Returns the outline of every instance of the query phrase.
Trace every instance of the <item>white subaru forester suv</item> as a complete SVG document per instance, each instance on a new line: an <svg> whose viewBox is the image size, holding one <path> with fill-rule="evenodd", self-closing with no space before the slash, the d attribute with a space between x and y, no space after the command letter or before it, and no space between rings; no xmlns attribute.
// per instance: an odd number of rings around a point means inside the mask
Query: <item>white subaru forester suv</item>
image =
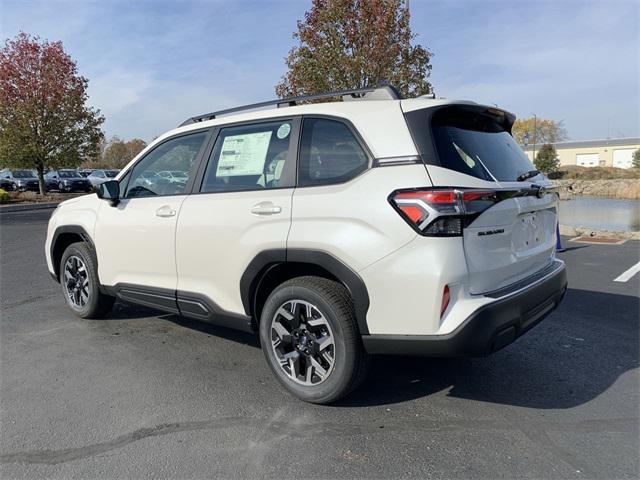
<svg viewBox="0 0 640 480"><path fill-rule="evenodd" d="M106 316L116 298L227 327L258 333L266 360L277 379L293 394L308 402L329 403L351 392L365 376L368 353L436 356L485 355L504 347L541 320L561 302L567 283L564 263L555 258L558 199L547 179L536 171L509 133L515 116L503 110L470 102L427 98L402 99L392 86L384 86L266 102L195 117L153 141L112 181L101 184L97 193L62 202L50 219L45 249L48 267L73 312L84 319ZM183 171L185 182L170 182L157 172ZM335 101L327 103L308 102L324 97Z"/></svg>

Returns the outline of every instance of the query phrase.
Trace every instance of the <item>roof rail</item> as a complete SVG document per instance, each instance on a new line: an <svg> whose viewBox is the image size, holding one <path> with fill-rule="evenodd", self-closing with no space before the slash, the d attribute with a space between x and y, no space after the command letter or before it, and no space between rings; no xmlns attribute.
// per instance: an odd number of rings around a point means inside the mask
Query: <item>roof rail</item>
<svg viewBox="0 0 640 480"><path fill-rule="evenodd" d="M298 105L299 103L308 101L334 97L342 97L343 101L357 100L362 99L380 100L384 99L389 100L395 100L403 98L399 91L387 82L382 82L375 86L355 89L343 90L318 94L284 98L261 102L222 110L192 117L183 122L180 127L194 123L215 119L219 116L276 105L278 108Z"/></svg>

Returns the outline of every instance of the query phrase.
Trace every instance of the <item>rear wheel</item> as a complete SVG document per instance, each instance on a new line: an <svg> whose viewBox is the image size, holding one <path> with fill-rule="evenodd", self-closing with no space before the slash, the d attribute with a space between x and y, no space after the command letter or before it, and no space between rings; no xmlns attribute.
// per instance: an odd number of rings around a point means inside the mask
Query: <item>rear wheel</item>
<svg viewBox="0 0 640 480"><path fill-rule="evenodd" d="M116 298L100 293L96 265L93 253L84 241L70 244L62 255L60 266L60 281L66 302L75 314L82 318L101 318L109 312Z"/></svg>
<svg viewBox="0 0 640 480"><path fill-rule="evenodd" d="M359 337L352 299L344 286L337 282L319 277L300 277L285 282L273 291L266 302L261 315L260 328L261 345L268 364L277 378L291 393L305 401L322 404L333 402L348 394L358 386L365 377L368 360Z"/></svg>

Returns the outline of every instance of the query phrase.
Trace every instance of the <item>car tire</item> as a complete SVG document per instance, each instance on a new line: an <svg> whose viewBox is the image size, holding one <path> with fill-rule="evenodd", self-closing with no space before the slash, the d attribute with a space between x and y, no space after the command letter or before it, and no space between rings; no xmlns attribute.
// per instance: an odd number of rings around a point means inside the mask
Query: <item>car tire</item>
<svg viewBox="0 0 640 480"><path fill-rule="evenodd" d="M58 191L62 193L63 191L64 193L64 188L62 183L58 183Z"/></svg>
<svg viewBox="0 0 640 480"><path fill-rule="evenodd" d="M297 397L307 402L319 404L328 404L336 401L353 391L365 378L369 362L358 331L353 302L347 289L341 283L321 277L307 276L292 279L281 284L269 296L262 310L260 324L260 341L267 363L276 377L287 390Z"/></svg>
<svg viewBox="0 0 640 480"><path fill-rule="evenodd" d="M97 263L93 250L84 242L77 242L68 246L61 257L59 278L64 297L68 305L75 314L81 318L94 319L103 318L111 309L115 301L113 296L106 295L101 292L97 272Z"/></svg>

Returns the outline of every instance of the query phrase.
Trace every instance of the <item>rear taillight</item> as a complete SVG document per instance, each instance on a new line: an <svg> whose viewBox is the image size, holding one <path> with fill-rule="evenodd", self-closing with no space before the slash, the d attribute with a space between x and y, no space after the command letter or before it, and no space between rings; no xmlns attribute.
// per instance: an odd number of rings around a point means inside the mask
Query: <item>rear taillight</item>
<svg viewBox="0 0 640 480"><path fill-rule="evenodd" d="M483 211L492 206L499 201L496 191L472 189L426 189L399 190L392 193L389 198L390 202L407 222L421 234L427 236L461 236L464 228Z"/></svg>

